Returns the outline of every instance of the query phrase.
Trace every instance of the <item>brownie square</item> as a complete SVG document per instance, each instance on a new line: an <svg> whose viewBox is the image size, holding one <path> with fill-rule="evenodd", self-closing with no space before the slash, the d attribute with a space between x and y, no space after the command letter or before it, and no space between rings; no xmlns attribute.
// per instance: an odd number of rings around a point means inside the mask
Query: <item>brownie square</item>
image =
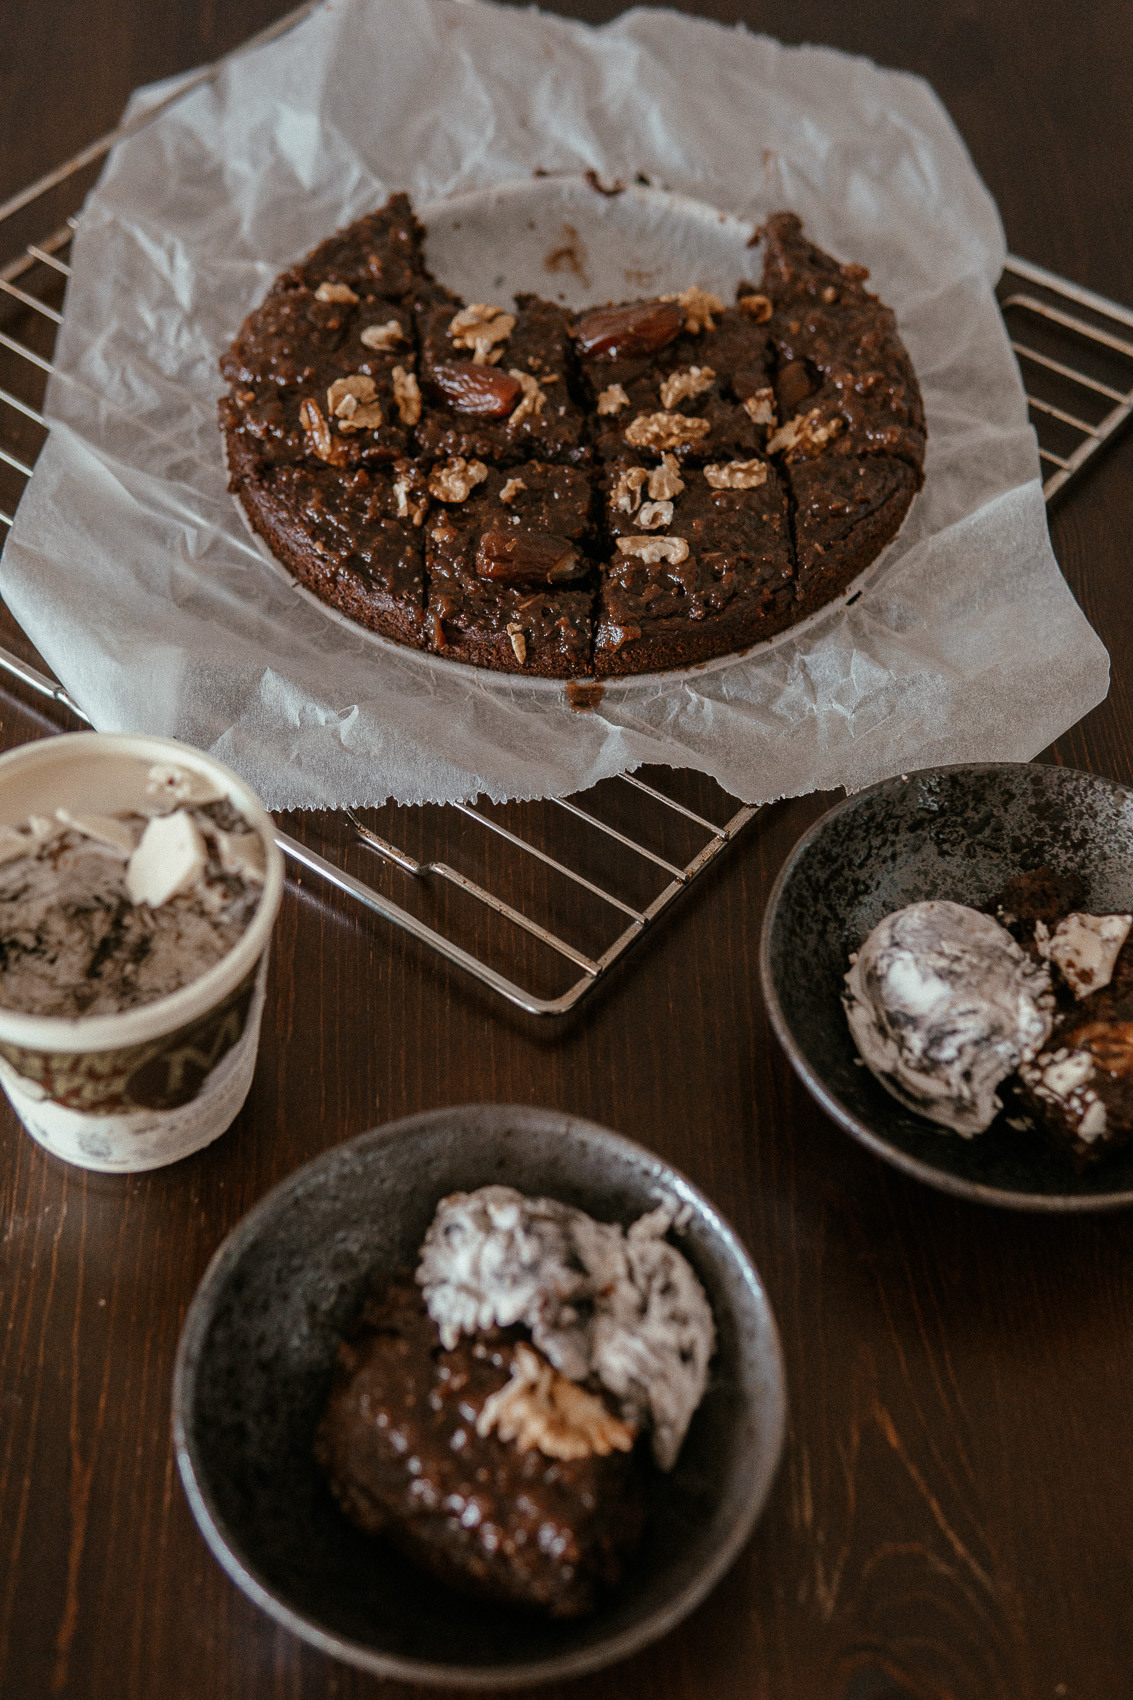
<svg viewBox="0 0 1133 1700"><path fill-rule="evenodd" d="M691 464L750 457L762 451L770 431L777 426L772 385L773 356L764 327L742 307L723 307L715 298L691 289L674 303L640 302L583 315L576 321L582 387L588 403L592 437L600 460L611 460L630 452L673 453L679 461ZM674 335L639 354L632 334L611 348L588 351L588 345L616 313L651 315L658 328L641 339L655 342L663 333L662 311L676 314ZM686 311L679 303L688 298L700 308Z"/></svg>
<svg viewBox="0 0 1133 1700"><path fill-rule="evenodd" d="M264 460L274 464L311 460L346 468L399 458L407 452L422 407L416 373L414 316L408 308L377 298L362 298L354 303L322 302L307 288L300 288L272 297L248 319L222 362L222 371L235 388L220 410L226 435L242 431Z"/></svg>
<svg viewBox="0 0 1133 1700"><path fill-rule="evenodd" d="M729 651L743 649L781 629L795 614L794 566L786 493L773 467L757 458L703 468L680 467L671 455L658 467L626 456L605 473L606 517L616 548L601 570L594 670L609 675L691 665Z"/></svg>
<svg viewBox="0 0 1133 1700"><path fill-rule="evenodd" d="M641 1535L645 1512L645 1471L640 1451L557 1460L481 1432L477 1420L488 1402L508 1382L521 1330L493 1328L444 1348L410 1271L379 1282L349 1338L339 1346L330 1394L315 1437L315 1455L345 1515L366 1531L381 1536L444 1581L469 1593L564 1620L593 1609L609 1587L617 1583Z"/></svg>
<svg viewBox="0 0 1133 1700"><path fill-rule="evenodd" d="M559 463L583 463L590 458L584 439L584 416L570 391L569 317L563 308L530 295L517 296L514 312L488 307L455 310L450 303L420 313L421 381L427 404L417 432L417 448L426 460L465 457L504 466L532 457Z"/></svg>
<svg viewBox="0 0 1133 1700"><path fill-rule="evenodd" d="M265 468L238 484L239 495L253 525L280 561L318 597L373 631L416 647L425 646L425 618L423 523L428 505L423 478L410 461L394 467L360 467L347 474L332 468L302 464Z"/></svg>
<svg viewBox="0 0 1133 1700"><path fill-rule="evenodd" d="M439 463L428 479L435 502L427 521L428 615L429 647L444 655L513 672L568 678L588 671L592 636L593 568L584 548L590 533L591 490L587 474L576 468L531 461L507 470L487 467L483 462ZM453 496L475 478L463 500L443 497L451 469Z"/></svg>
<svg viewBox="0 0 1133 1700"><path fill-rule="evenodd" d="M422 249L425 232L413 214L407 194L395 194L382 207L342 229L313 249L303 261L282 274L273 287L273 293L301 286L315 292L322 287L345 286L357 294L395 299L414 296L425 284L432 282L424 263Z"/></svg>
<svg viewBox="0 0 1133 1700"><path fill-rule="evenodd" d="M857 265L844 266L804 238L797 216L784 213L773 216L764 228L764 284L776 307L768 328L778 356L776 389L783 426L768 447L792 461L817 453L849 457L871 454L898 456L915 469L919 486L924 457L926 430L922 400L912 364L898 335L894 314L863 286L869 272Z"/></svg>
<svg viewBox="0 0 1133 1700"><path fill-rule="evenodd" d="M869 564L898 532L918 487L917 473L903 460L878 456L847 458L830 455L789 464L785 473L793 499L799 606L796 617L802 618L845 590L855 576Z"/></svg>

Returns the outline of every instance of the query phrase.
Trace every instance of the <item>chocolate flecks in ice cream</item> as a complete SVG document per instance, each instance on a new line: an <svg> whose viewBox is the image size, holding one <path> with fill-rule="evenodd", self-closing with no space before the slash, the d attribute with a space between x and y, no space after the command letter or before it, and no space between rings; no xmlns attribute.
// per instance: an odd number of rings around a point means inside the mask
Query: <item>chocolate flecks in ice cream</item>
<svg viewBox="0 0 1133 1700"><path fill-rule="evenodd" d="M1049 970L1020 947L1005 928L985 913L948 901L919 902L885 917L863 943L846 978L845 1006L851 1031L862 1058L881 1084L908 1108L968 1138L984 1131L1002 1106L996 1090L1002 1081L1039 1052L1051 1032L1053 1003Z"/></svg>
<svg viewBox="0 0 1133 1700"><path fill-rule="evenodd" d="M60 808L51 816L31 816L23 825L0 827L0 1006L28 1014L70 1018L119 1012L156 1001L197 979L229 952L250 922L262 894L266 861L262 838L208 778L165 763L150 769L151 809L114 815L80 814Z"/></svg>

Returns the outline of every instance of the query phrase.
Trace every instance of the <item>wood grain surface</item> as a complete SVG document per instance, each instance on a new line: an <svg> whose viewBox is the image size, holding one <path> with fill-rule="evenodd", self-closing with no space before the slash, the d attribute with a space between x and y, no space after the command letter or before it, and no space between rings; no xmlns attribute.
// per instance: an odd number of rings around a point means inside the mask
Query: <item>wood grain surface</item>
<svg viewBox="0 0 1133 1700"><path fill-rule="evenodd" d="M176 1476L169 1435L169 1386L178 1331L197 1282L218 1242L264 1192L305 1159L383 1120L440 1104L479 1100L551 1104L589 1116L653 1147L688 1173L729 1215L762 1271L783 1332L792 1412L788 1452L766 1513L748 1550L704 1606L668 1639L623 1666L560 1690L602 1700L1122 1700L1133 1693L1133 1220L1127 1215L1047 1220L987 1211L932 1192L886 1168L840 1133L812 1104L774 1043L757 987L756 955L763 904L781 860L830 799L810 797L771 809L578 1017L549 1030L509 1011L403 937L291 884L282 910L254 1094L232 1131L214 1148L167 1171L125 1179L86 1174L49 1160L0 1109L0 1695L17 1700L346 1700L403 1693L307 1650L239 1595L204 1548ZM931 78L999 203L1011 249L1117 298L1133 301L1133 72L1128 1L977 0L784 0L780 2L687 7L796 41L824 41ZM281 0L0 0L0 200L113 124L132 87L216 56L287 9ZM1071 585L1114 656L1110 699L1060 741L1050 758L1133 782L1133 601L1127 592L1133 517L1133 439L1118 443L1052 514L1053 543ZM0 742L6 748L54 725L10 695L0 701ZM582 1L560 9L599 22L616 7Z"/></svg>

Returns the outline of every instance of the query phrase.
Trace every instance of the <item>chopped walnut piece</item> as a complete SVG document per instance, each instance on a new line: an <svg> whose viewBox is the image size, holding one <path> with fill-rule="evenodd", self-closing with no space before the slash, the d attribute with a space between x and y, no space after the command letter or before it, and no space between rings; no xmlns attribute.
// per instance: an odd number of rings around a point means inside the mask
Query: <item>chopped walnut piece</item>
<svg viewBox="0 0 1133 1700"><path fill-rule="evenodd" d="M635 512L641 500L641 492L648 479L648 471L642 467L630 467L621 473L613 490L611 500L614 508L630 515Z"/></svg>
<svg viewBox="0 0 1133 1700"><path fill-rule="evenodd" d="M379 428L383 422L382 408L376 400L376 385L373 378L364 374L351 374L332 383L327 392L327 412L339 422L339 430L345 432L366 428Z"/></svg>
<svg viewBox="0 0 1133 1700"><path fill-rule="evenodd" d="M658 530L672 523L674 507L672 500L655 500L643 503L635 519L635 524L642 529L649 531Z"/></svg>
<svg viewBox="0 0 1133 1700"><path fill-rule="evenodd" d="M758 293L751 293L740 297L737 302L738 308L753 319L757 323L765 323L772 317L773 305L771 301L766 295Z"/></svg>
<svg viewBox="0 0 1133 1700"><path fill-rule="evenodd" d="M300 409L300 420L311 441L315 453L323 460L330 460L335 452L330 429L318 405L313 399L307 398L302 403Z"/></svg>
<svg viewBox="0 0 1133 1700"><path fill-rule="evenodd" d="M477 460L468 461L463 457L453 457L442 466L435 467L428 477L428 486L431 493L440 500L452 503L464 501L474 487L487 478L488 470L485 464Z"/></svg>
<svg viewBox="0 0 1133 1700"><path fill-rule="evenodd" d="M397 517L404 519L409 518L415 527L421 527L427 511L427 498L423 492L414 489L415 467L402 461L398 467L399 475L393 482L393 492L397 505Z"/></svg>
<svg viewBox="0 0 1133 1700"><path fill-rule="evenodd" d="M767 444L768 453L798 450L806 454L816 455L843 428L843 420L837 414L824 422L820 409L814 409L804 415L797 415L780 429Z"/></svg>
<svg viewBox="0 0 1133 1700"><path fill-rule="evenodd" d="M710 429L710 420L669 412L638 415L625 431L625 441L633 446L664 450L699 441Z"/></svg>
<svg viewBox="0 0 1133 1700"><path fill-rule="evenodd" d="M648 479L648 494L652 500L671 500L680 494L686 486L680 475L678 464L674 456L670 454L663 454L661 465L650 471Z"/></svg>
<svg viewBox="0 0 1133 1700"><path fill-rule="evenodd" d="M525 664L527 651L526 640L521 625L517 622L510 622L507 627L507 631L513 651L520 665ZM501 1439L515 1438L515 1434L504 1434L502 1425L500 1431ZM521 1443L521 1450L529 1450L531 1445L538 1442L529 1442L526 1446ZM484 1407L480 1421L483 1421L491 1400ZM483 1434L490 1431L490 1423L488 1429L480 1430ZM495 1398L500 1398L498 1393Z"/></svg>
<svg viewBox="0 0 1133 1700"><path fill-rule="evenodd" d="M516 424L529 417L541 414L546 398L545 394L539 383L532 375L517 368L511 368L507 374L520 384L522 392L521 398L510 416L509 423Z"/></svg>
<svg viewBox="0 0 1133 1700"><path fill-rule="evenodd" d="M712 489L747 489L756 488L766 483L768 471L767 464L757 457L746 461L735 460L721 464L709 465L704 468L704 476Z"/></svg>
<svg viewBox="0 0 1133 1700"><path fill-rule="evenodd" d="M480 303L470 305L460 310L450 322L449 331L454 347L473 350L473 364L496 363L502 350L495 350L494 345L505 343L516 323L515 317L498 306Z"/></svg>
<svg viewBox="0 0 1133 1700"><path fill-rule="evenodd" d="M619 538L616 545L620 553L641 559L645 564L655 564L662 560L676 566L688 558L689 548L687 541L679 537L664 536L647 538L641 537Z"/></svg>
<svg viewBox="0 0 1133 1700"><path fill-rule="evenodd" d="M408 340L400 322L394 317L384 323L367 326L360 332L360 339L363 345L372 350L380 352L392 352L397 345Z"/></svg>
<svg viewBox="0 0 1133 1700"><path fill-rule="evenodd" d="M629 404L629 398L623 386L619 383L613 383L602 390L597 399L597 414L602 415L614 415Z"/></svg>
<svg viewBox="0 0 1133 1700"><path fill-rule="evenodd" d="M420 418L422 409L422 398L417 379L414 373L398 365L393 368L391 376L394 398L398 408L402 425L411 426L417 424Z"/></svg>
<svg viewBox="0 0 1133 1700"><path fill-rule="evenodd" d="M777 421L774 390L769 386L756 391L744 401L743 408L754 424L775 425Z"/></svg>
<svg viewBox="0 0 1133 1700"><path fill-rule="evenodd" d="M323 282L317 288L315 292L316 299L323 303L356 304L359 300L359 296L349 285L342 283Z"/></svg>
<svg viewBox="0 0 1133 1700"><path fill-rule="evenodd" d="M354 409L349 406L349 402L367 402L373 399L376 393L376 384L373 378L364 374L353 374L333 381L327 392L327 411L334 416L350 417Z"/></svg>
<svg viewBox="0 0 1133 1700"><path fill-rule="evenodd" d="M521 1452L537 1449L546 1456L565 1461L594 1455L607 1456L614 1450L629 1452L634 1446L635 1430L608 1412L602 1400L565 1377L525 1342L516 1344L509 1381L486 1400L477 1420L477 1433L484 1438L495 1429L503 1443L515 1442Z"/></svg>
<svg viewBox="0 0 1133 1700"><path fill-rule="evenodd" d="M502 503L509 504L514 500L519 491L526 489L527 485L520 477L510 477L501 490L499 499Z"/></svg>
<svg viewBox="0 0 1133 1700"><path fill-rule="evenodd" d="M685 316L684 329L694 335L704 330L712 331L716 328L711 314L723 311L723 303L719 297L695 285L678 294L662 296L663 301L676 301L684 311Z"/></svg>
<svg viewBox="0 0 1133 1700"><path fill-rule="evenodd" d="M696 396L711 388L716 376L713 368L694 366L673 372L661 385L659 392L663 406L670 410L682 401Z"/></svg>

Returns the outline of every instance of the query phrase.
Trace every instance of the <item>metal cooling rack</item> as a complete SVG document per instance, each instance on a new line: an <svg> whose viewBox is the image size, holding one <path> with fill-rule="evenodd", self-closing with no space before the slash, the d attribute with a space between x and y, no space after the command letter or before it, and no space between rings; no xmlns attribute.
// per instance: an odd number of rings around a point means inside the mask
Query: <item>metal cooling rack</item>
<svg viewBox="0 0 1133 1700"><path fill-rule="evenodd" d="M569 1012L671 905L696 881L756 814L701 775L663 771L620 775L579 796L524 804L402 808L296 817L295 833L279 830L278 841L302 885L307 874L396 925L518 1007L538 1016ZM46 433L42 400L62 308L75 211L109 149L185 93L216 76L224 60L195 73L162 102L93 144L0 206L0 239L14 255L0 272L0 523L7 530ZM1133 312L1012 256L1001 283L1000 302L1022 368L1043 461L1051 470L1043 487L1048 501L1074 477L1133 412ZM84 712L37 663L0 647L0 671L47 703L89 725ZM244 45L262 44L292 27L320 2L313 0ZM35 216L51 234L29 242L19 226Z"/></svg>

